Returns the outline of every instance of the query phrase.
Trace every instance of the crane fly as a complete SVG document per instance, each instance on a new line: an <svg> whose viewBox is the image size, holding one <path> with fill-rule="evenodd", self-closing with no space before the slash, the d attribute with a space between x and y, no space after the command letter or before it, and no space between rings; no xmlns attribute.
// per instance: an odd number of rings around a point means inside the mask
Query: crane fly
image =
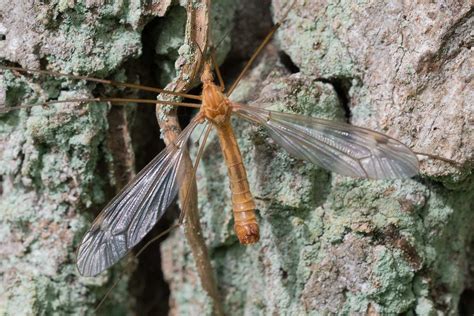
<svg viewBox="0 0 474 316"><path fill-rule="evenodd" d="M198 125L204 124L207 130L206 139L211 127L216 130L220 145L227 168L230 186L235 232L241 244L250 245L259 241L259 227L255 213L256 205L251 192L241 153L231 123L231 117L236 116L266 129L270 137L294 157L308 161L328 170L349 177L376 179L407 178L418 174L418 160L415 153L405 145L393 138L375 131L341 122L337 122L300 115L278 112L233 102L229 98L238 83L255 58L270 39L281 23L277 23L259 47L227 92L225 92L221 75L212 56L205 61L201 79L203 88L200 96L95 78L67 75L46 71L0 66L4 70L45 73L162 93L189 98L201 101L201 106L191 103L137 99L103 98L81 99L82 102L101 102L120 103L135 102L181 106L196 107L200 110L175 141L169 145L161 152L127 185L108 204L94 221L82 240L77 253L77 267L82 276L94 276L116 263L144 238L172 203L178 193L184 172L184 156L187 151L187 142ZM221 85L214 84L213 65ZM27 108L34 105L21 105L4 110ZM72 102L72 100L47 102L43 104ZM200 153L205 144L205 140L201 145Z"/></svg>
<svg viewBox="0 0 474 316"><path fill-rule="evenodd" d="M377 132L343 123L308 117L300 115L275 112L232 102L214 82L210 62L206 62L201 79L203 85L202 94L202 104L198 113L181 133L176 142L169 145L148 164L104 209L85 236L78 250L77 266L82 275L94 276L118 261L148 233L173 201L178 192L183 172L183 156L186 151L186 144L196 126L200 124L210 124L216 131L227 168L230 185L235 232L241 244L246 245L256 243L259 239L259 228L255 212L256 207L250 188L242 158L230 121L231 117L235 115L266 128L273 139L295 157L309 161L322 167L346 176L379 179L410 177L418 173L418 161L416 156L407 146L392 138Z"/></svg>

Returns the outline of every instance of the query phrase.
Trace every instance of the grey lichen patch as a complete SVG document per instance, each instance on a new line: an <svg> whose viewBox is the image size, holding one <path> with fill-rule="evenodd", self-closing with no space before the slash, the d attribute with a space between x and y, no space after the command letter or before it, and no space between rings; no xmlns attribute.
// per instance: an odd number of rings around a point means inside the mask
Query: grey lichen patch
<svg viewBox="0 0 474 316"><path fill-rule="evenodd" d="M176 75L175 62L178 58L179 54L187 52L183 50L179 51L184 42L186 15L186 9L180 6L173 6L167 14L166 18L162 19L155 25L153 33L155 38L153 40L155 44L154 48L156 55L154 56L155 62L159 70L159 78L157 78L157 82L162 86L164 86L171 81Z"/></svg>
<svg viewBox="0 0 474 316"><path fill-rule="evenodd" d="M399 191L401 186L396 183L374 187L367 181L339 181L335 183L323 206L324 212L319 219L322 223L323 231L317 238L321 248L314 248L308 252L313 254L306 267L310 277L305 283L305 288L301 294L306 310L316 310L322 312L364 312L370 302L382 312L391 313L399 313L410 308L414 301L414 296L411 292L411 284L414 272L419 270L421 262L412 262L406 258L420 259L412 253L404 254L407 250L413 251L404 237L413 242L409 232L415 234L424 227L416 223L418 215L415 210L423 208L423 203L412 208L409 214L401 214L399 201L410 199L404 195L403 190ZM401 230L404 235L387 231L387 225L396 225L396 231ZM403 304L400 297L407 297ZM393 287L396 283L399 287L396 291Z"/></svg>
<svg viewBox="0 0 474 316"><path fill-rule="evenodd" d="M231 39L229 34L234 25L235 11L238 5L236 1L225 0L212 1L211 19L210 24L211 22L210 45L217 49L217 61L219 64L223 62L224 58L226 57L230 50Z"/></svg>
<svg viewBox="0 0 474 316"><path fill-rule="evenodd" d="M304 288L301 294L301 301L307 311L314 310L322 313L357 312L363 312L367 303L367 298L363 297L370 292L370 279L371 271L370 267L374 260L365 246L364 241L350 234L345 237L345 242L341 244L337 244L333 245L327 244L320 250L319 257L309 269L309 277L305 283Z"/></svg>
<svg viewBox="0 0 474 316"><path fill-rule="evenodd" d="M376 264L369 270L373 271L372 280L372 287L376 289L373 294L374 300L378 307L378 311L382 314L388 314L408 312L414 305L416 299L412 287L414 272L411 267L404 259L398 251L393 251L387 250L382 247L376 247L373 252L376 257Z"/></svg>
<svg viewBox="0 0 474 316"><path fill-rule="evenodd" d="M95 298L77 297L75 302L68 299L75 295L75 291L85 291L86 285L81 282L70 283L77 273L71 264L74 260L73 241L77 242L77 232L83 232L89 223L77 216L77 207L91 206L103 201L100 183L94 176L97 164L103 154L100 145L103 141L103 134L107 126L105 115L107 107L96 105L89 111L78 105L64 108L56 107L43 108L39 107L6 114L0 120L2 122L1 141L6 150L2 152L2 198L0 202L0 211L3 230L2 246L4 259L2 261L3 283L7 285L5 292L6 300L1 309L10 314L47 313L57 312L80 313L86 309L87 304L93 303ZM23 300L28 297L25 304L14 304L18 300ZM12 117L16 119L16 125L8 124ZM58 287L54 284L69 284Z"/></svg>
<svg viewBox="0 0 474 316"><path fill-rule="evenodd" d="M339 38L339 29L344 25L351 24L351 5L346 5L333 3L329 3L322 5L316 1L303 6L296 5L294 10L290 11L288 18L282 26L282 32L277 33L277 38L280 45L296 64L300 69L302 73L319 77L327 78L348 77L354 77L358 71L350 52L341 38Z"/></svg>
<svg viewBox="0 0 474 316"><path fill-rule="evenodd" d="M273 77L269 83L261 90L260 97L251 103L256 106L282 112L287 112L322 118L336 120L344 120L344 113L336 92L331 84L321 82L316 77L306 76L300 73L287 76Z"/></svg>
<svg viewBox="0 0 474 316"><path fill-rule="evenodd" d="M37 20L27 19L21 19L21 11L17 9L17 15L9 15L5 19L9 26L9 31L5 44L5 49L1 57L5 58L11 61L20 61L27 60L30 68L38 68L40 59L47 60L51 67L67 72L79 72L89 74L103 75L111 69L116 69L126 58L140 54L140 35L137 31L138 25L134 24L131 30L128 19L121 20L121 11L110 10L109 5L97 6L95 14L91 14L90 8L81 4L76 4L71 8L55 7L54 3L49 5L36 4L30 9L26 3L19 5L22 10L35 10L41 13ZM19 37L8 36L14 32L29 41L19 53L17 49ZM31 25L25 28L27 20ZM9 10L10 3L4 9Z"/></svg>
<svg viewBox="0 0 474 316"><path fill-rule="evenodd" d="M170 289L172 293L173 306L172 307L175 312L181 314L192 314L211 315L212 311L212 305L210 299L202 288L198 277L195 262L190 254L191 251L188 245L182 229L174 231L172 235L180 241L170 243L164 242L161 251L167 255L162 257L162 265L164 270L165 278L170 284ZM190 265L184 273L174 259L184 253L188 254L186 259L189 260ZM186 304L191 301L197 302L197 304Z"/></svg>

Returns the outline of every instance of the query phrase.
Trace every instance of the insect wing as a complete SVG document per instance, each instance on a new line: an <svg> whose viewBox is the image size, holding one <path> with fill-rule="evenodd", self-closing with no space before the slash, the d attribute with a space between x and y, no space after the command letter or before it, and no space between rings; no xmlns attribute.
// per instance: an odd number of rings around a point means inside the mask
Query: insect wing
<svg viewBox="0 0 474 316"><path fill-rule="evenodd" d="M331 171L347 176L377 179L398 178L406 178L418 174L418 161L416 155L405 145L390 137L374 131L344 123L298 115L271 111L244 105L236 104L233 109L236 114L243 118L266 127L271 137L291 154L295 157L309 161Z"/></svg>
<svg viewBox="0 0 474 316"><path fill-rule="evenodd" d="M77 267L82 276L94 276L106 269L118 261L150 231L177 195L180 183L183 177L183 155L186 151L186 142L197 124L193 121L182 131L175 144L170 144L151 161L103 210L96 219L89 231L85 234L77 254Z"/></svg>

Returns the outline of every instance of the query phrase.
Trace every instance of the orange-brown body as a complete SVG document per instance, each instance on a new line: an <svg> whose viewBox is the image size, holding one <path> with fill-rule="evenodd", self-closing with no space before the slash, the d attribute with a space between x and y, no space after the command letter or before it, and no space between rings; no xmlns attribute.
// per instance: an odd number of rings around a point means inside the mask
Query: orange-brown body
<svg viewBox="0 0 474 316"><path fill-rule="evenodd" d="M220 87L214 84L210 65L206 62L204 71L201 78L203 84L202 99L202 105L200 114L215 126L227 167L232 197L232 204L235 222L234 229L241 244L251 244L259 241L259 228L255 213L255 203L252 195L250 189L245 168L243 164L242 157L230 122L230 118L232 110L230 101L222 92Z"/></svg>

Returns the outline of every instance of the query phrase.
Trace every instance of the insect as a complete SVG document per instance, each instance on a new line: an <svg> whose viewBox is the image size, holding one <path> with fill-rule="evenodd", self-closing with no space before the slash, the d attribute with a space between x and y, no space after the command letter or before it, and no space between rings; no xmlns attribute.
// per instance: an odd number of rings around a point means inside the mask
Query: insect
<svg viewBox="0 0 474 316"><path fill-rule="evenodd" d="M228 170L235 224L234 229L241 244L251 244L259 241L259 229L255 213L255 203L251 193L240 151L230 123L231 116L235 115L267 128L271 137L291 154L298 158L304 159L343 175L376 179L411 177L418 173L418 161L415 154L406 146L394 139L374 131L342 123L265 110L232 102L213 81L210 61L206 62L201 79L203 84L202 103L199 112L181 134L176 142L168 146L127 185L104 209L85 236L78 251L77 265L81 275L94 276L118 261L147 234L173 201L179 189L179 183L183 170L183 156L186 151L186 143L196 126L203 123L213 126L216 130Z"/></svg>
<svg viewBox="0 0 474 316"><path fill-rule="evenodd" d="M248 67L271 37L273 31L265 40L226 93L222 82L218 85L214 83L213 65L220 80L220 74L211 57L205 62L201 80L203 87L201 96L196 96L153 88L153 91L196 99L200 101L199 112L183 131L174 144L169 145L140 172L104 209L94 222L82 241L77 254L77 266L80 273L85 276L95 276L115 263L131 250L152 228L173 201L178 192L183 174L183 157L186 152L186 143L198 125L204 124L207 131L214 127L217 133L228 170L235 224L234 229L240 242L246 245L259 241L259 228L255 213L256 208L239 148L229 120L233 115L266 128L272 138L293 156L311 162L331 171L348 176L374 179L405 178L413 176L418 173L418 161L415 153L402 143L390 137L377 132L343 123L272 111L232 102L229 98ZM155 103L158 101L111 98L95 98L81 101L107 101L112 103L137 102ZM181 102L161 101L161 103L176 106L198 107L194 104ZM83 78L126 87L130 85L99 79ZM11 67L1 67L21 71L25 70Z"/></svg>

